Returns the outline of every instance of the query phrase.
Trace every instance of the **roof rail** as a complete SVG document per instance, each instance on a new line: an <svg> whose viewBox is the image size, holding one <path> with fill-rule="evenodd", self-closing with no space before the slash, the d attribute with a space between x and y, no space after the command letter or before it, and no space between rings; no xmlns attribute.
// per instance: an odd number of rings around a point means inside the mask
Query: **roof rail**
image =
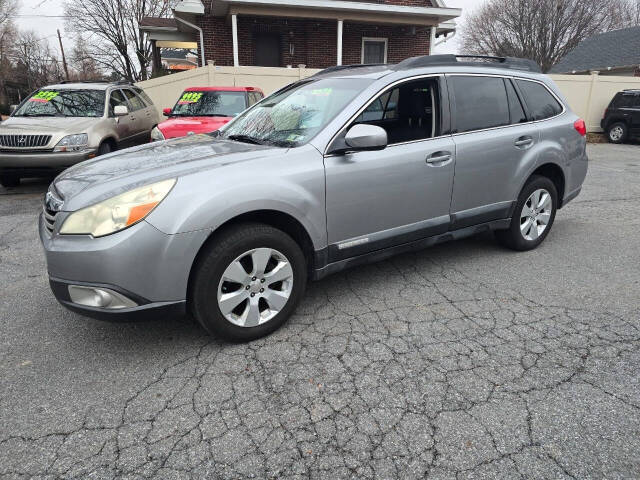
<svg viewBox="0 0 640 480"><path fill-rule="evenodd" d="M433 55L429 56L421 56L409 58L391 67L394 70L404 70L416 68L438 66L478 66L482 64L503 68L528 71L538 73L542 73L540 66L535 62L531 60L512 57L482 56L478 55Z"/></svg>
<svg viewBox="0 0 640 480"><path fill-rule="evenodd" d="M319 76L325 74L343 70L361 68L369 67L382 66L386 64L352 64L350 65L341 65L329 67L322 70L314 74L313 76Z"/></svg>
<svg viewBox="0 0 640 480"><path fill-rule="evenodd" d="M97 80L64 80L57 83L60 84L76 84L74 83L82 84L86 83L87 84L99 83L100 84L119 84L117 85L124 84L128 85L132 83L127 80L112 81L99 79Z"/></svg>

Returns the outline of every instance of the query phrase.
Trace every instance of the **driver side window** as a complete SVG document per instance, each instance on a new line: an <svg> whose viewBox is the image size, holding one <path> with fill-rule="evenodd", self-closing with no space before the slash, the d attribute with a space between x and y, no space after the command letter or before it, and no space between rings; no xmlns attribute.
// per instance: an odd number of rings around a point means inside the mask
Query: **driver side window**
<svg viewBox="0 0 640 480"><path fill-rule="evenodd" d="M433 78L428 78L406 82L384 92L371 103L362 114L357 117L354 124L369 124L379 126L386 129L390 145L393 144L432 138L438 135L439 124L438 91L438 80Z"/></svg>
<svg viewBox="0 0 640 480"><path fill-rule="evenodd" d="M115 117L114 111L114 107L120 105L128 107L127 102L124 96L120 90L115 90L111 92L109 100L109 117Z"/></svg>

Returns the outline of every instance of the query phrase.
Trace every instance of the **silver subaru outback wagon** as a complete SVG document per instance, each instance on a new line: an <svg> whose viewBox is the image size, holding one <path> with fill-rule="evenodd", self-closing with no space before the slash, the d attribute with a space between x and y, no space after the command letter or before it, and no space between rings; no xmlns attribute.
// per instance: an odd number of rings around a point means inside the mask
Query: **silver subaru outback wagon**
<svg viewBox="0 0 640 480"><path fill-rule="evenodd" d="M578 195L587 172L585 125L569 108L554 83L533 63L519 58L414 57L394 65L333 67L275 92L214 133L170 140L133 148L76 165L58 176L48 190L39 226L53 292L62 305L88 316L116 320L190 312L208 332L235 340L252 340L274 331L286 321L302 297L308 279L318 279L350 266L489 230L508 248L523 251L538 247L549 233L558 210Z"/></svg>

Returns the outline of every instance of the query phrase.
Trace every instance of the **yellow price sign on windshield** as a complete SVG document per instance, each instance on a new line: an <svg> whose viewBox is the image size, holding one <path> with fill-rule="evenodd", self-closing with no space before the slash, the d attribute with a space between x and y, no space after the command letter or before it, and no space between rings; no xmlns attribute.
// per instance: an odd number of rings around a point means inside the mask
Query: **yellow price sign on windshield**
<svg viewBox="0 0 640 480"><path fill-rule="evenodd" d="M196 103L200 100L204 93L200 92L184 92L181 98L178 103L181 104Z"/></svg>
<svg viewBox="0 0 640 480"><path fill-rule="evenodd" d="M30 101L43 102L48 102L50 101L59 95L59 92L53 91L39 91L39 92L34 95L34 96L30 98Z"/></svg>

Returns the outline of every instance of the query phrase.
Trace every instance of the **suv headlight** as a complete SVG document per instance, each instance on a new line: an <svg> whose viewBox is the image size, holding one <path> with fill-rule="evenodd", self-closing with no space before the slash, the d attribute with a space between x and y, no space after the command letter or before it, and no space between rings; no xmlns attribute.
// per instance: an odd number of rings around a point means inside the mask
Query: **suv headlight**
<svg viewBox="0 0 640 480"><path fill-rule="evenodd" d="M158 141L165 140L165 138L163 134L160 129L156 126L151 130L151 140L154 141Z"/></svg>
<svg viewBox="0 0 640 480"><path fill-rule="evenodd" d="M134 189L91 206L77 211L70 215L63 224L60 230L60 234L89 234L95 237L107 235L124 229L137 223L145 218L168 194L176 182L176 179L170 179Z"/></svg>
<svg viewBox="0 0 640 480"><path fill-rule="evenodd" d="M85 133L81 134L68 135L62 138L54 148L54 152L60 152L79 151L85 149L88 145L88 135Z"/></svg>

